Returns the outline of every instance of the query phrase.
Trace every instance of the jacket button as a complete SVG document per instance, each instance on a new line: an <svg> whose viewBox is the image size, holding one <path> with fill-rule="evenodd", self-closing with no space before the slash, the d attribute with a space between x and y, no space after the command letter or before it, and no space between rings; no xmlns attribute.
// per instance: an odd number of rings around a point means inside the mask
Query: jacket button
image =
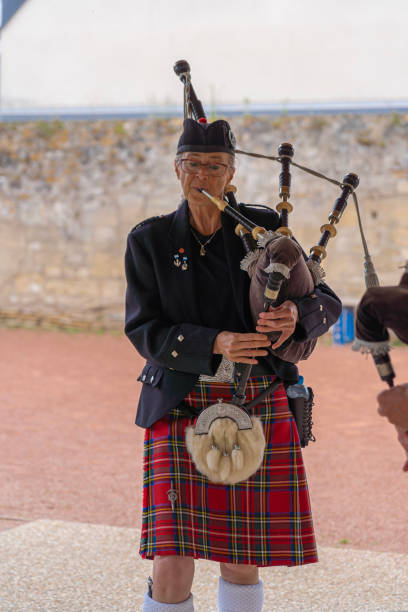
<svg viewBox="0 0 408 612"><path fill-rule="evenodd" d="M326 317L324 317L323 320L323 324L326 324Z"/></svg>
<svg viewBox="0 0 408 612"><path fill-rule="evenodd" d="M181 342L184 340L184 336L180 334L177 338L178 341Z"/></svg>
<svg viewBox="0 0 408 612"><path fill-rule="evenodd" d="M143 383L146 379L146 375L143 375L142 378Z"/></svg>
<svg viewBox="0 0 408 612"><path fill-rule="evenodd" d="M320 303L319 309L320 307L320 311L323 311L323 307Z"/></svg>
<svg viewBox="0 0 408 612"><path fill-rule="evenodd" d="M154 376L151 376L150 381L151 384L154 380Z"/></svg>
<svg viewBox="0 0 408 612"><path fill-rule="evenodd" d="M312 293L314 294L311 294L311 298L315 299L317 297L316 294Z"/></svg>
<svg viewBox="0 0 408 612"><path fill-rule="evenodd" d="M178 352L174 350L173 350L171 354L173 358L179 357L178 356Z"/></svg>

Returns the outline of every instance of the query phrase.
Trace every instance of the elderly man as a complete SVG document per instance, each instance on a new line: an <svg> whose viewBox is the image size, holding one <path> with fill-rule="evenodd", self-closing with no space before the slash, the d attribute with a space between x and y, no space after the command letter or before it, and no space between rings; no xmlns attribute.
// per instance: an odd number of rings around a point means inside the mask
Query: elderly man
<svg viewBox="0 0 408 612"><path fill-rule="evenodd" d="M288 407L286 387L298 381L297 366L268 353L268 332L281 332L279 344L290 338L297 343L309 342L326 332L339 316L342 304L325 283L314 289L313 294L294 301L288 300L270 312L260 314L254 330L249 304L249 276L239 268L244 251L231 219L223 215L200 189L220 198L234 174L235 140L227 122L220 120L205 125L186 118L177 149L175 171L184 195L183 201L174 212L141 222L129 234L125 260L127 284L125 333L146 362L139 379L143 384L135 423L145 428L143 520L140 555L153 561L153 580L143 604L143 612L171 611L192 612L193 606L192 586L195 559L203 558L220 563L219 608L221 612L261 612L263 599L262 583L259 579L258 566L291 566L316 562L317 558L306 478L296 426ZM233 485L215 484L198 472L186 449L185 429L194 424L197 413L221 398L229 402L237 386L224 364L234 362L254 364L247 388L247 400L254 399L275 380L279 383L274 392L255 406L252 413L263 422L266 446L262 466L247 480ZM280 224L275 211L255 210L241 206L241 210L257 224L273 230Z"/></svg>

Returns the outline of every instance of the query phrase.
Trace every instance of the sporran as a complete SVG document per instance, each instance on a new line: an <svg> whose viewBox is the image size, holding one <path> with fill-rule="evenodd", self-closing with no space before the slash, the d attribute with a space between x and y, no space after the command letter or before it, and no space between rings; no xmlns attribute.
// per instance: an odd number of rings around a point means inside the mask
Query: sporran
<svg viewBox="0 0 408 612"><path fill-rule="evenodd" d="M261 419L249 415L245 409L233 404L225 403L220 399L217 404L213 404L204 409L197 419L195 426L188 427L185 434L186 446L198 471L214 483L233 484L246 480L256 472L262 463L266 443Z"/></svg>

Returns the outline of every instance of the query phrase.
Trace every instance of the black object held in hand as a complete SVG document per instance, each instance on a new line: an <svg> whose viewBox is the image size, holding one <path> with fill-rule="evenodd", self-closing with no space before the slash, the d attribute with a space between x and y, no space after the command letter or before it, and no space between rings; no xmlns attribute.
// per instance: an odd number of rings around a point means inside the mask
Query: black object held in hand
<svg viewBox="0 0 408 612"><path fill-rule="evenodd" d="M394 385L393 379L395 378L395 373L388 352L380 355L373 355L373 357L376 367L381 379L388 383L389 387L393 387Z"/></svg>

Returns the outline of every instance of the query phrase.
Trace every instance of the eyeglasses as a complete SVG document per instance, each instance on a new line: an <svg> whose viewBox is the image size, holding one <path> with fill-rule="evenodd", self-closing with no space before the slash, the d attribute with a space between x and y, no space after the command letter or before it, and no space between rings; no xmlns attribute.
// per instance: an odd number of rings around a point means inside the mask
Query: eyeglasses
<svg viewBox="0 0 408 612"><path fill-rule="evenodd" d="M225 164L217 162L203 163L199 162L199 161L187 158L183 158L178 162L184 172L191 174L198 174L202 168L205 169L206 174L216 177L220 177L224 175L229 166Z"/></svg>

